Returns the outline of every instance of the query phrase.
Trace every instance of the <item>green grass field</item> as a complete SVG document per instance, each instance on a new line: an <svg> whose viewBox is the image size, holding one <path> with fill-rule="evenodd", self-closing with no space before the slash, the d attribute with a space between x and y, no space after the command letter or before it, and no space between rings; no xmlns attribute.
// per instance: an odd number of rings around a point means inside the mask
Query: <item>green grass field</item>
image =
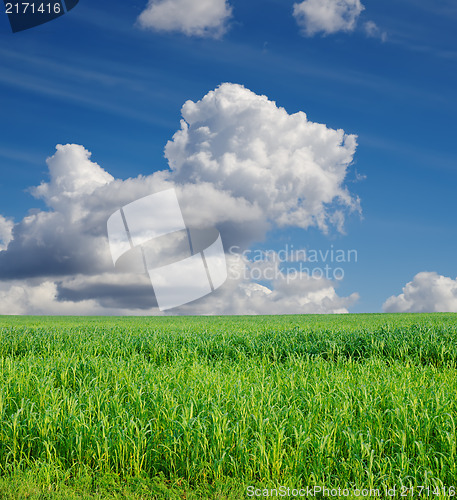
<svg viewBox="0 0 457 500"><path fill-rule="evenodd" d="M457 486L456 449L457 398L457 314L387 315L114 318L0 317L0 498L100 499L111 498L147 499L152 498L249 498L246 488L308 487L379 489L383 498L385 488L425 487L422 496L444 497L441 489Z"/></svg>

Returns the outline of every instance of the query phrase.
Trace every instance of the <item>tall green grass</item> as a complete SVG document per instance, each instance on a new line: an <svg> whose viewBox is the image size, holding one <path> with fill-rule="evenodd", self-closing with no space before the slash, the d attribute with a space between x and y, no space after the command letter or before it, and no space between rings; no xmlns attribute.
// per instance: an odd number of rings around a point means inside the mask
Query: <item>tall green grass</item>
<svg viewBox="0 0 457 500"><path fill-rule="evenodd" d="M452 314L426 315L384 315L146 318L1 318L0 323L0 472L4 477L37 469L48 483L82 477L114 477L116 481L160 477L165 482L185 484L194 489L229 481L241 488L255 484L382 488L403 485L448 486L457 484L456 456L457 390L457 316Z"/></svg>

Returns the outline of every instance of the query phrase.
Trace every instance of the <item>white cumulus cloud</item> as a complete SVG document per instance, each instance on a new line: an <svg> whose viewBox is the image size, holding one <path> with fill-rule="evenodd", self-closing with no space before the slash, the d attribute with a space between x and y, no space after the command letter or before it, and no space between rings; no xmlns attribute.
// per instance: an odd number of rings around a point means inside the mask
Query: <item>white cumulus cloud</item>
<svg viewBox="0 0 457 500"><path fill-rule="evenodd" d="M346 213L360 210L358 199L350 194L344 184L356 147L356 137L308 120L304 113L289 114L265 96L259 96L240 85L224 84L197 102L188 101L183 105L181 127L164 148L171 169L124 180L115 178L91 159L91 153L82 146L74 144L58 145L55 154L48 159L49 179L29 191L46 202L47 209L35 211L15 224L4 217L0 217L0 292L1 312L15 311L32 314L70 314L74 304L74 314L99 314L157 312L152 287L144 276L122 274L113 269L106 232L106 222L111 214L128 203L147 195L171 188L176 190L186 224L190 227L218 227L226 251L232 244L244 249L265 238L269 229L288 226L305 229L313 225L325 232L332 226L341 231ZM346 312L357 296L338 297L333 280L311 278L304 274L293 282L277 273L274 279L264 285L251 278L233 277L216 292L175 312L197 313ZM252 264L228 258L229 265L242 270Z"/></svg>
<svg viewBox="0 0 457 500"><path fill-rule="evenodd" d="M342 225L340 209L359 210L358 198L353 198L343 184L357 146L356 136L308 120L305 113L299 112L291 115L264 96L258 95L242 86L227 83L208 93L200 102L187 101L183 106L181 128L164 149L172 171L172 178L178 185L191 183L196 186L208 184L234 200L244 200L263 214L255 220L263 219L263 225L270 223L280 227L291 226L306 228L316 226L327 232L329 224Z"/></svg>
<svg viewBox="0 0 457 500"><path fill-rule="evenodd" d="M449 277L442 276L434 272L420 272L412 280L404 286L401 294L388 298L383 305L384 312L457 312L457 279L453 279Z"/></svg>
<svg viewBox="0 0 457 500"><path fill-rule="evenodd" d="M140 26L153 29L158 31L173 32L181 32L188 36L213 37L219 37L224 34L227 28L227 23L231 16L232 12L232 8L227 0L150 0L146 8L141 14L138 19Z"/></svg>
<svg viewBox="0 0 457 500"><path fill-rule="evenodd" d="M77 206L81 209L84 208L75 203L71 200L90 195L99 187L109 183L115 179L97 164L90 160L91 153L81 146L77 145L59 145L56 146L56 152L52 157L48 158L47 163L49 170L50 182L43 182L37 187L32 190L33 194L38 198L44 199L47 205L52 208L61 211Z"/></svg>
<svg viewBox="0 0 457 500"><path fill-rule="evenodd" d="M14 225L7 249L0 252L0 279L9 279L64 275L82 272L89 274L103 270L110 261L109 252L106 251L104 241L104 227L110 210L117 207L117 200L109 198L103 188L113 182L114 178L90 159L90 153L78 144L57 145L57 152L47 160L49 170L50 180L31 190L32 194L43 199L50 210L36 211Z"/></svg>
<svg viewBox="0 0 457 500"><path fill-rule="evenodd" d="M278 314L303 314L307 313L324 314L334 314L347 313L349 308L358 300L359 295L354 293L347 297L340 297L336 292L337 282L323 277L313 277L306 272L281 270L277 259L270 259L263 262L252 262L241 256L228 255L227 259L229 278L224 286L212 294L203 302L199 306L199 314L259 314L263 315ZM191 314L194 306L189 304L180 308L180 312L184 314ZM268 287L259 283L252 279L259 276L272 279L261 280L267 282Z"/></svg>
<svg viewBox="0 0 457 500"><path fill-rule="evenodd" d="M35 280L24 280L0 284L0 315L145 315L150 314L153 307L151 296L151 286L148 287L148 294L144 293L130 297L128 293L142 291L142 287L147 287L144 278L136 276L117 276L113 274L108 279L103 275L92 277L82 276L75 278L66 278L62 281L57 282L46 279L39 282ZM90 292L78 297L77 290L77 281L84 281ZM75 287L75 293L69 294L66 288L62 294L62 287ZM116 294L122 294L123 300L116 300ZM145 300L149 303L149 307L144 307ZM157 310L153 310L155 315L161 313Z"/></svg>
<svg viewBox="0 0 457 500"><path fill-rule="evenodd" d="M353 31L360 15L364 8L360 0L306 0L294 4L293 13L294 17L306 36L312 36L318 33L329 34L333 34L340 31L347 32Z"/></svg>
<svg viewBox="0 0 457 500"><path fill-rule="evenodd" d="M14 222L10 219L8 219L0 215L0 251L6 249L8 244L12 238L12 231L14 226Z"/></svg>

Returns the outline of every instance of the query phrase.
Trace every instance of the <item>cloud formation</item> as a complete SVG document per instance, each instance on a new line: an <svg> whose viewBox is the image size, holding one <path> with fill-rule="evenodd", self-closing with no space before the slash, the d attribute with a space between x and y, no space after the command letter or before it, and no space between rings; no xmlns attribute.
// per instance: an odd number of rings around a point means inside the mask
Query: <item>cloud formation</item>
<svg viewBox="0 0 457 500"><path fill-rule="evenodd" d="M178 32L190 36L219 38L227 32L229 22L232 17L233 9L228 0L149 0L148 5L138 18L138 23L142 28L154 30L160 32ZM325 35L334 34L338 32L351 32L355 30L360 15L365 9L360 0L304 0L293 5L293 15L302 32L306 36L311 37L319 33ZM385 42L387 35L370 19L363 24L363 30L368 37L378 38Z"/></svg>
<svg viewBox="0 0 457 500"><path fill-rule="evenodd" d="M7 283L2 283L0 287L0 314L5 315L138 315L161 314L158 310L152 309L155 305L150 282L148 286L144 277L120 275L122 276L111 275L109 286L104 275L92 277L82 276L74 278L64 278L58 281L45 280L17 280ZM89 292L85 295L69 294L64 288L68 286L74 286L76 290L80 281L84 282ZM117 300L118 295L123 296Z"/></svg>
<svg viewBox="0 0 457 500"><path fill-rule="evenodd" d="M229 278L224 286L209 296L199 307L200 314L259 314L263 315L278 314L302 314L306 313L325 314L347 313L349 308L358 300L359 295L354 293L347 297L338 296L335 289L337 285L334 281L320 277L312 277L308 273L297 270L296 272L281 270L277 259L260 262L250 261L241 256L228 255L227 259L229 274ZM266 282L268 286L255 282L252 276L274 276ZM193 304L189 304L178 309L181 314L192 314Z"/></svg>
<svg viewBox="0 0 457 500"><path fill-rule="evenodd" d="M137 19L141 27L166 32L181 32L188 36L211 37L217 38L224 34L227 29L227 23L232 14L232 8L227 0L150 0L146 8Z"/></svg>
<svg viewBox="0 0 457 500"><path fill-rule="evenodd" d="M50 181L30 190L34 196L43 199L50 210L38 211L27 216L12 228L12 234L6 250L0 252L0 279L9 279L59 276L83 272L90 275L105 269L109 261L109 253L105 251L104 238L104 228L108 211L116 205L116 200L109 202L109 198L101 188L111 183L115 179L98 165L90 161L91 154L80 145L57 145L56 153L46 161L49 169Z"/></svg>
<svg viewBox="0 0 457 500"><path fill-rule="evenodd" d="M403 293L388 298L383 305L384 312L457 312L457 279L454 279L440 275L435 272L420 272L408 283L402 289Z"/></svg>
<svg viewBox="0 0 457 500"><path fill-rule="evenodd" d="M294 4L293 13L294 17L306 36L313 36L318 33L329 34L333 34L340 31L347 32L353 31L360 15L364 8L360 0L305 0L300 3Z"/></svg>
<svg viewBox="0 0 457 500"><path fill-rule="evenodd" d="M368 37L374 38L378 38L385 42L387 38L387 36L386 32L381 31L381 29L372 21L368 21L364 23L363 27L365 32Z"/></svg>
<svg viewBox="0 0 457 500"><path fill-rule="evenodd" d="M0 214L0 251L6 249L8 244L12 238L12 232L14 225L13 221L4 217Z"/></svg>
<svg viewBox="0 0 457 500"><path fill-rule="evenodd" d="M46 203L47 210L35 211L14 225L10 220L0 217L0 238L4 247L0 254L0 278L3 282L0 292L0 313L69 314L74 304L74 314L156 313L154 297L150 283L140 274L123 274L113 269L106 232L106 222L111 214L128 203L153 193L172 188L176 190L186 225L193 228L218 227L226 251L232 244L244 249L266 238L269 229L280 227L306 228L314 226L327 233L332 226L342 231L346 213L360 210L358 199L349 193L344 182L356 148L356 137L308 120L303 112L291 115L264 96L259 96L242 86L227 83L210 92L199 102L188 101L183 105L181 127L165 147L165 154L171 169L125 180L115 179L91 158L91 153L82 146L74 144L58 145L55 154L48 159L49 179L29 191ZM233 276L219 291L174 312L191 314L208 313L345 312L357 297L338 297L333 281L313 278L303 275L292 283L284 276L278 275L268 283L261 284L252 279ZM243 269L251 265L248 261L228 259L233 269Z"/></svg>
<svg viewBox="0 0 457 500"><path fill-rule="evenodd" d="M343 130L333 130L322 124L309 121L305 113L301 112L289 115L286 110L264 96L258 95L240 85L225 83L197 102L187 101L182 108L181 128L166 145L165 154L172 171L172 179L179 185L208 185L232 199L235 205L244 200L251 205L256 214L255 225L262 219L262 227L272 224L279 227L293 226L305 229L311 226L315 226L327 233L329 225L341 224L341 215L344 210L359 210L358 199L352 197L343 183L357 146L356 136L345 134ZM242 206L241 211L251 218Z"/></svg>

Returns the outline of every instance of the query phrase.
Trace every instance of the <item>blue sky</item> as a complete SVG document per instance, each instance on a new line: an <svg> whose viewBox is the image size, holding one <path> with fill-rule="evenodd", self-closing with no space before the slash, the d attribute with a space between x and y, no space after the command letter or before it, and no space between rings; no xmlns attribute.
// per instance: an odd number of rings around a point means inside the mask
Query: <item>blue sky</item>
<svg viewBox="0 0 457 500"><path fill-rule="evenodd" d="M286 244L313 249L357 249L358 262L346 265L344 278L335 289L340 297L358 293L359 300L347 307L350 312L379 312L389 296L402 294L402 288L411 283L408 307L399 298L390 310L457 310L457 232L454 219L457 212L457 146L456 135L457 89L457 5L450 0L408 0L362 1L364 7L351 30L306 35L292 14L295 2L282 0L230 0L232 15L222 36L201 36L139 27L138 17L146 8L147 0L81 2L61 19L12 35L6 14L0 15L0 107L2 118L0 141L0 214L18 223L32 210L49 211L49 203L33 197L28 189L50 179L45 159L53 155L57 144L79 144L92 153L92 159L117 180L145 176L168 168L163 148L180 127L181 109L186 100L198 101L225 81L242 85L255 94L266 96L291 115L302 110L310 120L358 136L358 145L344 182L353 195L360 197L362 214L346 213L343 235L333 228L327 235L315 227L272 227L263 240L251 242L252 247L280 250ZM28 300L16 288L36 286L31 277L16 277L2 281L4 297L10 297L13 284L19 300ZM36 305L24 306L19 312L40 312ZM375 23L376 29L370 37L366 31L366 22ZM74 311L68 303L65 313Z"/></svg>

